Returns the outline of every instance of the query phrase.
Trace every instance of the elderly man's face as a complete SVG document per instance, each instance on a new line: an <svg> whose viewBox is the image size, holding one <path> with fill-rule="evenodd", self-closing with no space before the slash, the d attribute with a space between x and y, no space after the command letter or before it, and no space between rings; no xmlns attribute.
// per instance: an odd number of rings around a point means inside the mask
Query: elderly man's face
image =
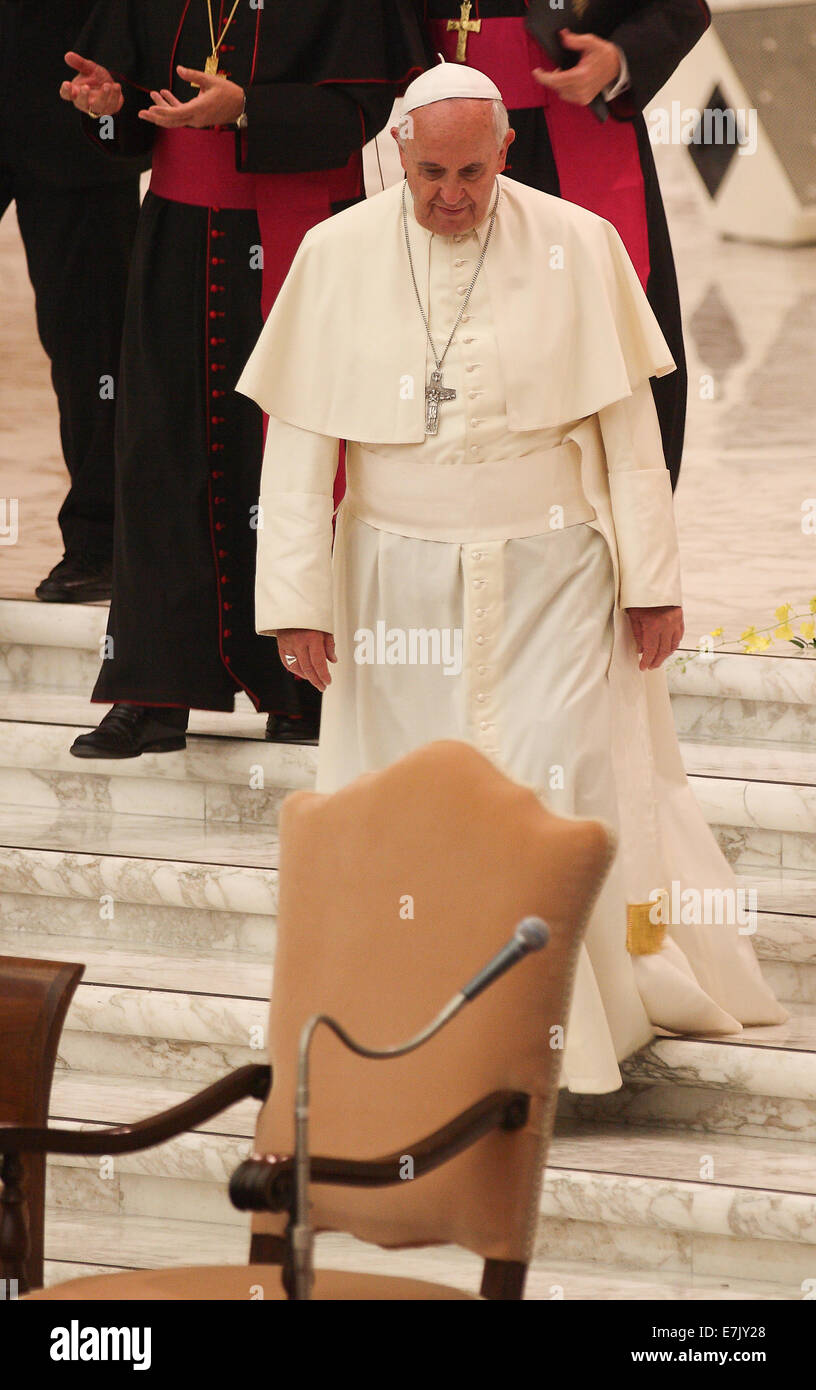
<svg viewBox="0 0 816 1390"><path fill-rule="evenodd" d="M404 141L400 146L400 157L414 201L415 216L420 225L437 234L452 236L470 231L482 221L490 209L496 175L505 168L507 151L515 136L510 130L501 147L497 147L492 102L470 99L453 99L434 103L412 112L401 128ZM395 129L392 133L397 139L399 132Z"/></svg>

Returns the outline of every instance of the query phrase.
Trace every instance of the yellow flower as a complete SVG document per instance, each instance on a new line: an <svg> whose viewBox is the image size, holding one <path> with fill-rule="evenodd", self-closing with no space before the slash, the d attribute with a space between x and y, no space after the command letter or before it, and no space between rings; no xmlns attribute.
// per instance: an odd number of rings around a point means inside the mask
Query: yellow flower
<svg viewBox="0 0 816 1390"><path fill-rule="evenodd" d="M810 612L816 613L816 595L810 599L809 606Z"/></svg>
<svg viewBox="0 0 816 1390"><path fill-rule="evenodd" d="M759 651L767 649L771 644L771 638L766 636L757 639L755 650Z"/></svg>
<svg viewBox="0 0 816 1390"><path fill-rule="evenodd" d="M741 634L740 640L749 643L751 643L756 636L756 631L755 626L752 625Z"/></svg>
<svg viewBox="0 0 816 1390"><path fill-rule="evenodd" d="M791 603L785 603L775 610L775 615L782 623L789 618L793 610Z"/></svg>
<svg viewBox="0 0 816 1390"><path fill-rule="evenodd" d="M794 633L790 623L786 622L776 628L774 635L778 638L785 640L793 639Z"/></svg>
<svg viewBox="0 0 816 1390"><path fill-rule="evenodd" d="M711 631L710 636L715 637L720 636L724 633L722 627L717 627Z"/></svg>
<svg viewBox="0 0 816 1390"><path fill-rule="evenodd" d="M801 624L800 632L803 637L808 640L812 640L816 634L816 623L811 620Z"/></svg>

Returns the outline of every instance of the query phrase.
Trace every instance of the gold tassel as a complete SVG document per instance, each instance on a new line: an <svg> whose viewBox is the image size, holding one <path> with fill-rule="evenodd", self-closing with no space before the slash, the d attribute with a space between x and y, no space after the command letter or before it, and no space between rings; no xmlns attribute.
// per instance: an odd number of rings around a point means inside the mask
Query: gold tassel
<svg viewBox="0 0 816 1390"><path fill-rule="evenodd" d="M661 903L660 899L644 903L627 904L627 951L633 955L646 955L659 953L664 943L666 934L665 924L661 921L657 922L652 920L652 915Z"/></svg>

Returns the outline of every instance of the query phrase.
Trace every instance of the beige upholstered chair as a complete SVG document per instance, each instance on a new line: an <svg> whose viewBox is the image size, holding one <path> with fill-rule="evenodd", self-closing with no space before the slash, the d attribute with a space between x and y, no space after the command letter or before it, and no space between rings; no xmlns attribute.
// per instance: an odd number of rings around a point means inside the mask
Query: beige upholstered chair
<svg viewBox="0 0 816 1390"><path fill-rule="evenodd" d="M57 1299L209 1299L286 1298L292 1275L287 1233L293 1206L294 1104L298 1042L302 1024L316 1012L331 1014L358 1040L376 1047L398 1043L420 1029L507 941L521 918L537 914L550 925L550 945L513 968L422 1049L395 1061L366 1060L348 1052L328 1030L318 1031L312 1051L311 1216L315 1230L343 1231L387 1247L457 1242L486 1260L482 1292L488 1298L520 1298L534 1240L541 1176L551 1133L561 1059L558 1030L565 1025L581 933L611 860L610 834L601 823L558 818L466 744L434 743L330 796L303 792L290 796L282 811L280 925L270 1017L270 1058L275 1083L258 1119L256 1157L239 1166L231 1185L233 1201L255 1209L249 1267L171 1269L74 1280L35 1297ZM311 1297L326 1300L458 1299L467 1295L431 1283L318 1270Z"/></svg>

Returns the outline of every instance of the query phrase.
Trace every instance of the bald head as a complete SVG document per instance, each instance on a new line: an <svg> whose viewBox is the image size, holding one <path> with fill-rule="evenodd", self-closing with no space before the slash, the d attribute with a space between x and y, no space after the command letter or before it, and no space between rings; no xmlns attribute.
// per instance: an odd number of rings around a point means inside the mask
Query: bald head
<svg viewBox="0 0 816 1390"><path fill-rule="evenodd" d="M421 225L438 234L451 235L468 232L482 221L489 210L496 177L505 167L507 151L515 136L509 128L506 111L500 103L485 99L453 98L430 103L413 111L391 132L399 146L401 160L414 201L415 216Z"/></svg>

